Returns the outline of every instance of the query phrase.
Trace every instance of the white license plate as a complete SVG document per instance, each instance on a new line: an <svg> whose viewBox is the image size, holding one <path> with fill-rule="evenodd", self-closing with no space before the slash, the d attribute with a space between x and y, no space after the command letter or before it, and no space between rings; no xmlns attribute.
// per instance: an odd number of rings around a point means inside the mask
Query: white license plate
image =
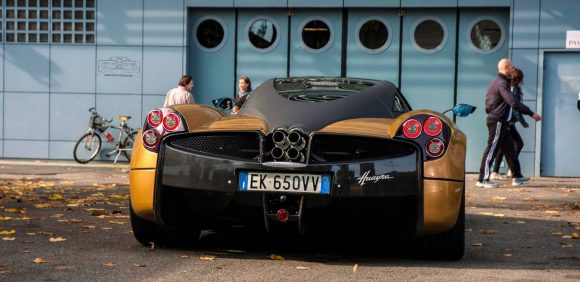
<svg viewBox="0 0 580 282"><path fill-rule="evenodd" d="M298 193L325 194L329 194L330 188L330 175L304 174L267 173L263 172L240 172L239 190L244 191L271 192Z"/></svg>

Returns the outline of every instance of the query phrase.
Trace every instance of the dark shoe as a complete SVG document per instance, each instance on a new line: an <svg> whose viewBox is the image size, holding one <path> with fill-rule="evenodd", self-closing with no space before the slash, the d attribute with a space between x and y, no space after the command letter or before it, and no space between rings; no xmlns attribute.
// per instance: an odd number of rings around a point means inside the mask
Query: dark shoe
<svg viewBox="0 0 580 282"><path fill-rule="evenodd" d="M530 178L522 177L518 178L513 178L512 181L512 186L518 186L526 184L530 182Z"/></svg>

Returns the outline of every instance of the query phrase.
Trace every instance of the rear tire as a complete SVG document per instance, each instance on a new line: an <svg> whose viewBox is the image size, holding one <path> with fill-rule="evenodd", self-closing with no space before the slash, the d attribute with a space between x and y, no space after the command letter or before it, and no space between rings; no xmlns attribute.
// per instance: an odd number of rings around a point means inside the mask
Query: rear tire
<svg viewBox="0 0 580 282"><path fill-rule="evenodd" d="M123 148L128 149L132 149L130 150L124 150L123 153L127 160L131 162L132 150L135 138L137 134L137 132L132 132L130 136L126 136L123 142Z"/></svg>
<svg viewBox="0 0 580 282"><path fill-rule="evenodd" d="M182 230L163 228L154 223L148 221L141 218L136 215L132 207L131 203L129 203L131 224L134 236L142 245L150 247L152 243L156 246L163 247L192 247L197 243L200 233L200 229L186 229Z"/></svg>
<svg viewBox="0 0 580 282"><path fill-rule="evenodd" d="M96 133L87 133L81 137L76 143L74 148L73 155L74 159L79 163L84 164L89 162L97 156L101 149L101 143L102 145L101 137Z"/></svg>
<svg viewBox="0 0 580 282"><path fill-rule="evenodd" d="M415 247L419 258L428 259L459 260L464 256L465 244L465 188L464 186L458 218L456 223L452 229L444 233L418 238L415 243Z"/></svg>

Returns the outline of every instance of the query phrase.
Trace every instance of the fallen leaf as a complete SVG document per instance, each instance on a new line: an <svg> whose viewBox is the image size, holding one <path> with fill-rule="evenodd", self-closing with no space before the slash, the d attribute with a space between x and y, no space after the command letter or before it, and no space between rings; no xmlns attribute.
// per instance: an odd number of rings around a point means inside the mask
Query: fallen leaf
<svg viewBox="0 0 580 282"><path fill-rule="evenodd" d="M571 248L574 246L571 244L561 242L561 247L564 248Z"/></svg>
<svg viewBox="0 0 580 282"><path fill-rule="evenodd" d="M578 233L574 232L575 233L572 233L571 237L574 239L580 239L580 237Z"/></svg>
<svg viewBox="0 0 580 282"><path fill-rule="evenodd" d="M554 214L560 213L558 212L560 211L553 210L546 210L545 213Z"/></svg>
<svg viewBox="0 0 580 282"><path fill-rule="evenodd" d="M273 254L271 254L268 258L272 260L285 260L285 258L279 255Z"/></svg>
<svg viewBox="0 0 580 282"><path fill-rule="evenodd" d="M7 221L12 220L12 217L7 217L9 216L5 217L1 217L0 215L0 221Z"/></svg>
<svg viewBox="0 0 580 282"><path fill-rule="evenodd" d="M480 234L496 234L496 231L492 229L482 229L484 230L480 230Z"/></svg>
<svg viewBox="0 0 580 282"><path fill-rule="evenodd" d="M480 242L479 242L475 242L471 245L476 246L482 246L485 244Z"/></svg>
<svg viewBox="0 0 580 282"><path fill-rule="evenodd" d="M501 201L506 200L506 197L494 196L492 199L492 200L497 201Z"/></svg>
<svg viewBox="0 0 580 282"><path fill-rule="evenodd" d="M39 209L51 208L53 206L50 204L35 204L34 206Z"/></svg>
<svg viewBox="0 0 580 282"><path fill-rule="evenodd" d="M302 266L297 266L296 269L301 270L310 270L311 268L310 267Z"/></svg>
<svg viewBox="0 0 580 282"><path fill-rule="evenodd" d="M17 232L14 230L2 230L4 231L0 231L0 235L9 235L14 234Z"/></svg>
<svg viewBox="0 0 580 282"><path fill-rule="evenodd" d="M146 267L146 265L144 264L133 264L133 267Z"/></svg>
<svg viewBox="0 0 580 282"><path fill-rule="evenodd" d="M116 265L112 262L108 262L101 265L109 267L112 267Z"/></svg>
<svg viewBox="0 0 580 282"><path fill-rule="evenodd" d="M216 257L214 256L202 256L198 259L203 260L212 261L216 259Z"/></svg>
<svg viewBox="0 0 580 282"><path fill-rule="evenodd" d="M66 241L67 239L60 237L55 237L57 238L52 237L48 239L50 240L48 241L53 242L59 242Z"/></svg>
<svg viewBox="0 0 580 282"><path fill-rule="evenodd" d="M472 228L466 228L465 227L464 232L472 232Z"/></svg>
<svg viewBox="0 0 580 282"><path fill-rule="evenodd" d="M353 273L357 272L358 266L358 264L355 264L353 267L353 271L352 269Z"/></svg>
<svg viewBox="0 0 580 282"><path fill-rule="evenodd" d="M34 259L33 262L38 264L42 263L46 263L46 261L41 258L38 257Z"/></svg>
<svg viewBox="0 0 580 282"><path fill-rule="evenodd" d="M53 194L48 198L51 200L63 200L63 196L60 194Z"/></svg>
<svg viewBox="0 0 580 282"><path fill-rule="evenodd" d="M110 227L101 227L102 230L112 230L112 228Z"/></svg>
<svg viewBox="0 0 580 282"><path fill-rule="evenodd" d="M552 232L551 234L555 236L561 236L564 234L561 232Z"/></svg>
<svg viewBox="0 0 580 282"><path fill-rule="evenodd" d="M2 237L2 240L5 241L13 241L17 238L11 237Z"/></svg>
<svg viewBox="0 0 580 282"><path fill-rule="evenodd" d="M37 234L33 232L27 232L26 235L33 236L35 236Z"/></svg>
<svg viewBox="0 0 580 282"><path fill-rule="evenodd" d="M522 220L518 220L517 222L516 220L516 223L521 224L526 224L527 222Z"/></svg>
<svg viewBox="0 0 580 282"><path fill-rule="evenodd" d="M94 225L84 225L83 228L89 229L93 229L97 227Z"/></svg>
<svg viewBox="0 0 580 282"><path fill-rule="evenodd" d="M505 253L507 254L502 254L507 257L511 257L513 255L510 253Z"/></svg>
<svg viewBox="0 0 580 282"><path fill-rule="evenodd" d="M114 221L109 221L110 224L114 224L121 225L126 224L126 222Z"/></svg>
<svg viewBox="0 0 580 282"><path fill-rule="evenodd" d="M19 213L21 214L26 213L23 209L13 208L6 208L5 207L4 212L11 213Z"/></svg>
<svg viewBox="0 0 580 282"><path fill-rule="evenodd" d="M185 255L183 255L179 257L183 258L187 258L190 256Z"/></svg>

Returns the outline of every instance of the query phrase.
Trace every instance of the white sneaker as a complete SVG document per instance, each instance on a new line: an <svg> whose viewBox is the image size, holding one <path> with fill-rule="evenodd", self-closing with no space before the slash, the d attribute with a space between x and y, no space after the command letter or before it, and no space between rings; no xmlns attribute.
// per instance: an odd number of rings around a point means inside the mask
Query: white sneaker
<svg viewBox="0 0 580 282"><path fill-rule="evenodd" d="M506 177L511 178L513 177L512 171L509 169L508 170L506 173Z"/></svg>
<svg viewBox="0 0 580 282"><path fill-rule="evenodd" d="M518 178L513 178L512 181L512 186L518 186L526 184L530 182L530 178L522 177Z"/></svg>
<svg viewBox="0 0 580 282"><path fill-rule="evenodd" d="M493 172L490 177L490 180L507 180L507 177L499 173Z"/></svg>
<svg viewBox="0 0 580 282"><path fill-rule="evenodd" d="M498 188L499 186L499 185L488 180L483 180L485 181L477 181L475 185L477 186L475 187L490 188Z"/></svg>

